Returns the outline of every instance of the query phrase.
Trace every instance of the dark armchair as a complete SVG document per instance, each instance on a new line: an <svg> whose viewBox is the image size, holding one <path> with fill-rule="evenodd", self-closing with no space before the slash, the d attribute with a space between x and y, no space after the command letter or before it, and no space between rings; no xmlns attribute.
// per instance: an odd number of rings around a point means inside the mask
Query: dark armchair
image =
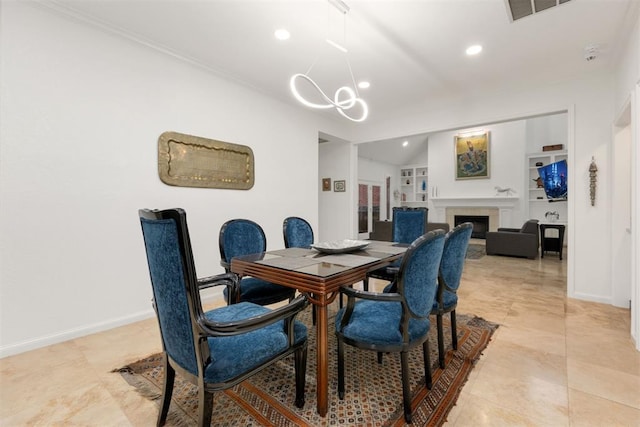
<svg viewBox="0 0 640 427"><path fill-rule="evenodd" d="M260 253L266 251L267 244L264 230L256 223L246 219L233 219L222 225L219 235L219 248L222 259L220 263L224 267L226 272L229 273L232 258L245 255ZM263 280L251 277L241 277L238 292L231 296L225 288L224 296L228 303L247 301L262 305L270 305L287 299L291 301L295 296L295 289L276 284Z"/></svg>
<svg viewBox="0 0 640 427"><path fill-rule="evenodd" d="M239 285L235 274L223 274L198 281L196 274L185 213L181 208L162 211L139 210L153 293L154 306L160 327L163 348L164 384L157 424L162 426L166 420L170 404L176 372L198 387L198 424L205 427L211 424L214 392L232 387L270 365L294 353L296 392L295 404L303 408L307 349L307 331L305 326L293 318L309 304L303 296L274 311L253 303L243 302L204 312L201 304L200 289L216 286L227 286L233 289Z"/></svg>
<svg viewBox="0 0 640 427"><path fill-rule="evenodd" d="M400 353L404 411L405 421L411 423L411 399L409 381L408 352L414 347L422 345L424 362L426 388L431 389L432 383L428 334L430 326L429 316L435 299L437 288L437 278L443 250L445 235L444 230L436 230L423 235L414 241L404 255L396 279L397 291L390 293L378 293L362 291L347 287L341 288L340 292L348 297L347 306L338 311L335 320L335 326L338 345L338 398L343 399L345 394L344 371L344 343L367 351Z"/></svg>
<svg viewBox="0 0 640 427"><path fill-rule="evenodd" d="M486 251L487 255L503 255L528 258L533 259L537 257L539 245L539 231L538 220L530 219L520 229L514 228L498 228L497 232L486 232Z"/></svg>

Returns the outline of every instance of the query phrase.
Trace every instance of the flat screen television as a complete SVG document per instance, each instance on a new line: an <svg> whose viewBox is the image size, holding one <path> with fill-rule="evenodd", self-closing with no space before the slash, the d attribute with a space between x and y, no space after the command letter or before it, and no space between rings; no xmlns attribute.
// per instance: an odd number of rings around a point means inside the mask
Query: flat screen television
<svg viewBox="0 0 640 427"><path fill-rule="evenodd" d="M567 179L567 163L565 159L545 166L538 167L538 172L542 182L547 198L550 202L561 201L566 201L568 196Z"/></svg>

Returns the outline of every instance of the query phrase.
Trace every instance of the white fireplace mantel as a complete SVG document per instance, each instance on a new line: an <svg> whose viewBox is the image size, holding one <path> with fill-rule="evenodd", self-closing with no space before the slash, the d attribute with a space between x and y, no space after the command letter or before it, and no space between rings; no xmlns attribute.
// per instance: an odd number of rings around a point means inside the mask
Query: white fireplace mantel
<svg viewBox="0 0 640 427"><path fill-rule="evenodd" d="M514 227L511 220L514 209L518 207L520 199L519 197L507 197L493 196L479 197L436 197L431 199L436 212L434 221L441 222L447 222L446 208L467 208L471 210L481 208L498 209L498 222L497 226L502 227ZM493 231L496 227L496 224L492 224L490 227Z"/></svg>
<svg viewBox="0 0 640 427"><path fill-rule="evenodd" d="M439 197L431 198L435 208L444 207L508 207L515 208L519 201L519 197L492 197L453 197L445 198Z"/></svg>

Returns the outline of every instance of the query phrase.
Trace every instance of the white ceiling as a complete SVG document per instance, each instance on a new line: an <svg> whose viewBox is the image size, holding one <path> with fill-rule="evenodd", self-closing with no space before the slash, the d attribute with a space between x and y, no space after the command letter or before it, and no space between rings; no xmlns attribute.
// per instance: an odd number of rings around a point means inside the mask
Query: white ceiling
<svg viewBox="0 0 640 427"><path fill-rule="evenodd" d="M525 85L565 80L609 69L615 63L622 40L631 28L630 23L638 9L637 0L574 0L511 23L505 0L401 0L385 1L347 0L350 10L345 18L325 0L40 0L40 2L69 12L124 35L190 60L217 74L241 83L301 108L288 91L289 77L295 73L305 73L317 58L310 74L329 96L350 79L344 55L324 42L327 36L342 43L345 33L349 59L356 81L368 80L372 87L359 91L370 107L370 120L401 114L403 109L440 98L514 89ZM470 44L482 43L484 50L479 56L469 57L463 52ZM288 42L274 39L274 29L286 27L292 35ZM585 47L598 45L596 60L585 61ZM335 111L322 112L343 120Z"/></svg>
<svg viewBox="0 0 640 427"><path fill-rule="evenodd" d="M358 145L358 156L367 159L389 164L400 166L416 164L416 159L422 159L427 151L428 135L412 135L372 142L364 143ZM406 146L402 146L405 141L409 142Z"/></svg>

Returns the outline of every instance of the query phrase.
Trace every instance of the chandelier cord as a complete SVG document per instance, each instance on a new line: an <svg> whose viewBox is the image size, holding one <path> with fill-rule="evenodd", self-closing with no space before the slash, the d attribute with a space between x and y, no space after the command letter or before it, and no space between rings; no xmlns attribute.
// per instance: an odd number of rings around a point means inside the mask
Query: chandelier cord
<svg viewBox="0 0 640 427"><path fill-rule="evenodd" d="M346 53L344 55L345 59L351 78L353 85L354 91L357 97L359 97L358 89L349 59ZM347 28L346 11L342 12L343 18L343 45L346 49L347 43L346 35L347 33Z"/></svg>
<svg viewBox="0 0 640 427"><path fill-rule="evenodd" d="M354 91L357 97L359 98L359 95L357 86L353 73L350 63L349 59L345 56L346 62L347 64L353 85Z"/></svg>
<svg viewBox="0 0 640 427"><path fill-rule="evenodd" d="M305 74L308 75L309 75L312 69L318 61L320 57L320 55L317 55L315 59L312 63L310 67L308 69Z"/></svg>

